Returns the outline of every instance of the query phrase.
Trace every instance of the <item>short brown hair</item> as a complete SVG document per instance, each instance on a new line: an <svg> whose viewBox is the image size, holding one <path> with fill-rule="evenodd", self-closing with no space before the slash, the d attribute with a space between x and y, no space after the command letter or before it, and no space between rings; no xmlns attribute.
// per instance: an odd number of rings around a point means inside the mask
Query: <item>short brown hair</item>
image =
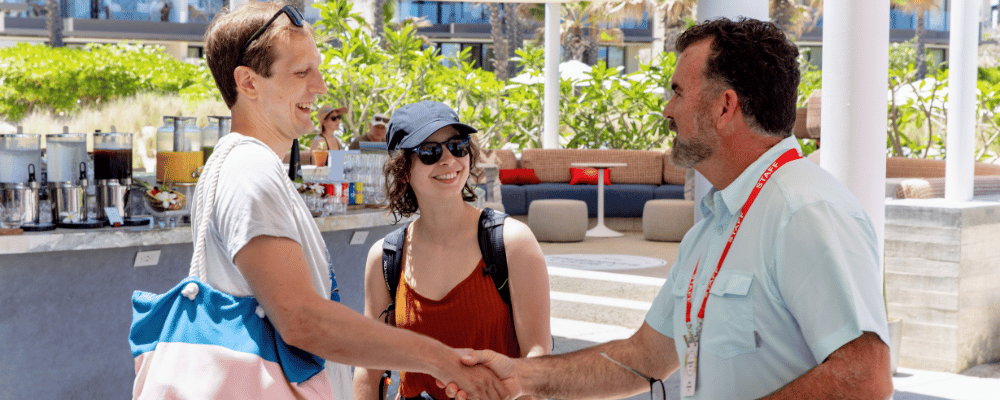
<svg viewBox="0 0 1000 400"><path fill-rule="evenodd" d="M205 44L206 59L217 86L227 106L231 109L236 102L238 93L233 72L238 66L240 52L246 41L286 4L280 1L274 2L263 2L251 1L236 9L231 11L226 8L220 10L207 29L205 36ZM276 52L272 46L275 40L286 37L292 32L298 32L312 34L312 26L306 23L300 28L291 23L287 17L278 17L265 32L248 47L244 55L244 64L265 78L271 77L271 67L276 58Z"/></svg>
<svg viewBox="0 0 1000 400"><path fill-rule="evenodd" d="M399 149L390 153L390 157L383 168L386 179L386 188L388 196L388 208L395 218L394 224L403 218L411 216L420 208L412 188L409 183L409 174L415 158L415 152L410 149ZM464 201L469 202L478 200L474 190L475 186L474 182L479 182L483 174L483 170L477 166L480 156L480 146L473 135L470 139L469 169L470 177L463 188L462 195Z"/></svg>

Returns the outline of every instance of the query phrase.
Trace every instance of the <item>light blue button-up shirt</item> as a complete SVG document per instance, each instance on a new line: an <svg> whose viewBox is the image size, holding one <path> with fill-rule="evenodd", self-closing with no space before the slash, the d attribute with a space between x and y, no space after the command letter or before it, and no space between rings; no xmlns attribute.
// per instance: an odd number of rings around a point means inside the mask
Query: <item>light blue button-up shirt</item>
<svg viewBox="0 0 1000 400"><path fill-rule="evenodd" d="M758 398L776 391L825 360L834 351L869 330L887 342L887 324L882 287L881 260L872 223L854 196L839 181L810 161L802 158L785 164L767 181L746 216L709 294L700 341L696 399L733 399ZM679 246L679 255L645 319L652 328L673 339L683 367L684 360L685 310L687 291L696 263L700 263L692 296L692 320L696 320L709 280L714 272L744 203L764 170L788 149L800 149L794 137L785 139L766 152L723 191L712 189L699 206L704 218L686 234Z"/></svg>

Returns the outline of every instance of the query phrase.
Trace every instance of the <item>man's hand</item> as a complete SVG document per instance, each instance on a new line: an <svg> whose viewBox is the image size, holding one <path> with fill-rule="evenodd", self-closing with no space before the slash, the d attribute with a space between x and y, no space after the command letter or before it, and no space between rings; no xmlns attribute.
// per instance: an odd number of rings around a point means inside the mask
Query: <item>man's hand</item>
<svg viewBox="0 0 1000 400"><path fill-rule="evenodd" d="M470 364L463 358L462 362L468 366L459 366L460 370L455 377L442 377L450 382L445 390L448 397L462 400L471 399L508 400L514 398L511 394L505 383L500 380L495 373L485 366L474 363ZM441 379L437 379L438 387L446 388ZM460 354L467 353L468 349L458 350Z"/></svg>

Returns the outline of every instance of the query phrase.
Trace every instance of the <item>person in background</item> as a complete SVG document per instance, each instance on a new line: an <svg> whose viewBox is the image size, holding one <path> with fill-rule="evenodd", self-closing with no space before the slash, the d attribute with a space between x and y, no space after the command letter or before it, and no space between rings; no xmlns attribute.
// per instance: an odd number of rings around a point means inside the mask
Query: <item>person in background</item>
<svg viewBox="0 0 1000 400"><path fill-rule="evenodd" d="M350 150L360 150L360 142L385 142L387 129L390 119L387 115L379 113L373 116L370 127L369 132L361 136L354 139L351 143L349 147Z"/></svg>
<svg viewBox="0 0 1000 400"><path fill-rule="evenodd" d="M513 395L530 394L554 398L621 398L647 390L664 391L661 381L680 368L680 394L686 399L886 399L893 395L879 247L872 222L852 193L838 180L812 162L801 159L799 143L791 136L799 81L798 50L773 23L741 18L735 21L722 18L692 26L678 38L676 47L680 54L671 82L674 94L662 113L676 133L670 158L675 165L700 171L713 186L697 210L705 217L689 230L680 244L677 259L638 331L632 337L563 355L514 360L490 351L476 351L465 363L485 362L504 380Z"/></svg>
<svg viewBox="0 0 1000 400"><path fill-rule="evenodd" d="M310 25L294 7L278 2L250 2L231 12L220 12L207 29L205 42L207 63L232 116L232 132L220 139L217 149L229 151L212 155L225 158L199 182L217 181L206 246L207 284L235 296L253 296L284 342L328 361L329 386L318 397L350 399L350 375L334 376L335 372L345 370L329 363L419 371L470 388L469 397L498 400L508 397L494 374L484 368L471 369L461 364L456 351L436 340L404 329L393 328L365 317L340 303L333 265L324 240L305 203L294 188L278 155L286 153L295 139L315 129L311 114L317 98L328 91L319 67L323 63ZM197 215L214 193L199 186L194 196L192 215ZM280 371L261 370L280 386L294 387Z"/></svg>
<svg viewBox="0 0 1000 400"><path fill-rule="evenodd" d="M391 299L383 270L383 239L373 244L369 252L365 277L365 315L376 320L385 309L390 315L390 324L431 336L454 348L490 349L512 357L529 357L549 354L551 350L549 287L544 256L533 234L524 223L509 217L503 221L502 234L508 269L508 280L504 284L509 291L510 305L505 301L487 268L478 240L482 214L488 213L465 202L476 200L469 176L479 177L483 172L475 166L481 151L472 134L475 129L460 122L455 112L443 103L426 101L404 106L395 111L389 127L388 160L385 169L386 181L391 183L389 189L389 208L399 219L419 213L419 218L406 228L401 248L402 259L395 299ZM428 374L407 372L401 374L399 395L403 399L445 399L446 394ZM358 368L355 372L355 399L378 399L381 370Z"/></svg>
<svg viewBox="0 0 1000 400"><path fill-rule="evenodd" d="M323 107L318 114L320 125L320 130L312 142L309 150L341 150L343 147L337 135L341 132L341 125L343 116L348 111L346 107L334 108L329 105Z"/></svg>

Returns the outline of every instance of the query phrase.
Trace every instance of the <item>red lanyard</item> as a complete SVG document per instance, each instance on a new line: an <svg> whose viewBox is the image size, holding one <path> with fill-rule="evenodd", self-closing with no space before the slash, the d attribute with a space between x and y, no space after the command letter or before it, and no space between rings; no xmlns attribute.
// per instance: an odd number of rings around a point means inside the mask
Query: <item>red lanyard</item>
<svg viewBox="0 0 1000 400"><path fill-rule="evenodd" d="M702 302L701 307L698 313L698 318L703 320L710 291L734 240L745 216L762 188L777 169L778 169L788 162L801 158L801 157L796 149L790 149L783 154L767 168L767 170L762 174L741 210L740 214L733 231L726 245L718 263L716 270L709 281L705 296ZM686 321L690 334L691 324L692 294L700 258L694 270L687 292L686 313Z"/></svg>

